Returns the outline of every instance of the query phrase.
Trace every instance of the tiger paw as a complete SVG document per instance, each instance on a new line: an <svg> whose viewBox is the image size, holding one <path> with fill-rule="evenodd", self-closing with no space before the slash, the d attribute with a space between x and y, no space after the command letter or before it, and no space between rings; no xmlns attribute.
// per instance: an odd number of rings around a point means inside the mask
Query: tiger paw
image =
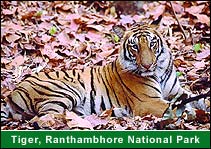
<svg viewBox="0 0 211 149"><path fill-rule="evenodd" d="M36 116L30 120L30 123L32 123L32 125L38 129L56 129L60 128L65 127L65 122L64 115L62 114L47 114L45 115L44 115L40 117Z"/></svg>

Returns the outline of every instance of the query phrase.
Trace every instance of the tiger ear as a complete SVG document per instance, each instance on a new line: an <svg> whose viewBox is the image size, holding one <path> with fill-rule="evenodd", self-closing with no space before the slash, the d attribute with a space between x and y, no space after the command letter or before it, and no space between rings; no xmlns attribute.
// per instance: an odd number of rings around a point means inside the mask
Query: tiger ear
<svg viewBox="0 0 211 149"><path fill-rule="evenodd" d="M161 14L157 19L152 21L151 24L152 25L157 25L157 27L160 23L163 16Z"/></svg>
<svg viewBox="0 0 211 149"><path fill-rule="evenodd" d="M126 28L124 26L120 25L115 25L113 26L112 27L113 32L121 39L124 35L126 30Z"/></svg>

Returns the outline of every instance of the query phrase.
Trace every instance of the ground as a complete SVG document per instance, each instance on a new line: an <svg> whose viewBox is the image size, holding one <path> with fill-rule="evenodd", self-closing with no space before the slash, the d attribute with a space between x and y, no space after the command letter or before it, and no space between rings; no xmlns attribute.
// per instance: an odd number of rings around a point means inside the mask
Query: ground
<svg viewBox="0 0 211 149"><path fill-rule="evenodd" d="M1 99L4 99L24 77L25 75L41 71L48 71L65 69L80 68L96 65L104 65L112 61L117 57L120 41L112 31L112 25L120 25L127 28L135 22L140 22L150 24L152 23L157 24L158 30L163 36L173 54L178 76L183 87L198 95L208 92L210 89L210 17L210 3L205 1L184 2L180 1L171 3L163 1L159 2L146 2L142 1L122 2L86 2L68 1L62 2L58 1L52 2L24 1L26 2L16 1L2 1L1 4L1 93ZM111 117L109 111L105 111L105 115L98 116L94 115L83 118L78 117L71 112L67 112L65 116L58 115L58 120L52 119L53 115L47 115L45 119L49 119L49 125L43 127L46 129L115 129L121 130L148 129L210 129L210 115L204 111L197 110L197 118L191 121L184 118L180 119L166 120L150 115L144 117L122 118L115 118ZM0 129L40 129L41 124L23 121L19 122L10 121Z"/></svg>

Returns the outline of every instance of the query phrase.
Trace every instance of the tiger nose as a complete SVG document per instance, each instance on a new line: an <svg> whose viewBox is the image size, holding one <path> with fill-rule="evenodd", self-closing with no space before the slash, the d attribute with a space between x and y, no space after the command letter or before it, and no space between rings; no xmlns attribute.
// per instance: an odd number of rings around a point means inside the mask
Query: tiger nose
<svg viewBox="0 0 211 149"><path fill-rule="evenodd" d="M153 64L143 64L142 66L148 70L152 65Z"/></svg>

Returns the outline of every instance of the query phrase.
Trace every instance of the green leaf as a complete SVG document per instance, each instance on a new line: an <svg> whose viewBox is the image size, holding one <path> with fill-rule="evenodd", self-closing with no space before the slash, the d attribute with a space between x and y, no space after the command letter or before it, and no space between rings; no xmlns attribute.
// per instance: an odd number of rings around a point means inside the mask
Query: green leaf
<svg viewBox="0 0 211 149"><path fill-rule="evenodd" d="M120 39L115 33L113 38L115 42L118 42Z"/></svg>
<svg viewBox="0 0 211 149"><path fill-rule="evenodd" d="M110 9L110 14L115 17L116 15L116 10L114 6L113 5Z"/></svg>
<svg viewBox="0 0 211 149"><path fill-rule="evenodd" d="M202 45L199 43L198 43L193 46L195 47L193 47L195 52L198 53L201 49Z"/></svg>
<svg viewBox="0 0 211 149"><path fill-rule="evenodd" d="M176 75L177 77L178 75L178 77L183 75L183 73L182 72L178 72L177 70Z"/></svg>
<svg viewBox="0 0 211 149"><path fill-rule="evenodd" d="M52 26L49 31L50 35L54 35L57 31L57 28L54 26Z"/></svg>
<svg viewBox="0 0 211 149"><path fill-rule="evenodd" d="M35 15L35 16L40 17L43 13L43 11L38 11Z"/></svg>

